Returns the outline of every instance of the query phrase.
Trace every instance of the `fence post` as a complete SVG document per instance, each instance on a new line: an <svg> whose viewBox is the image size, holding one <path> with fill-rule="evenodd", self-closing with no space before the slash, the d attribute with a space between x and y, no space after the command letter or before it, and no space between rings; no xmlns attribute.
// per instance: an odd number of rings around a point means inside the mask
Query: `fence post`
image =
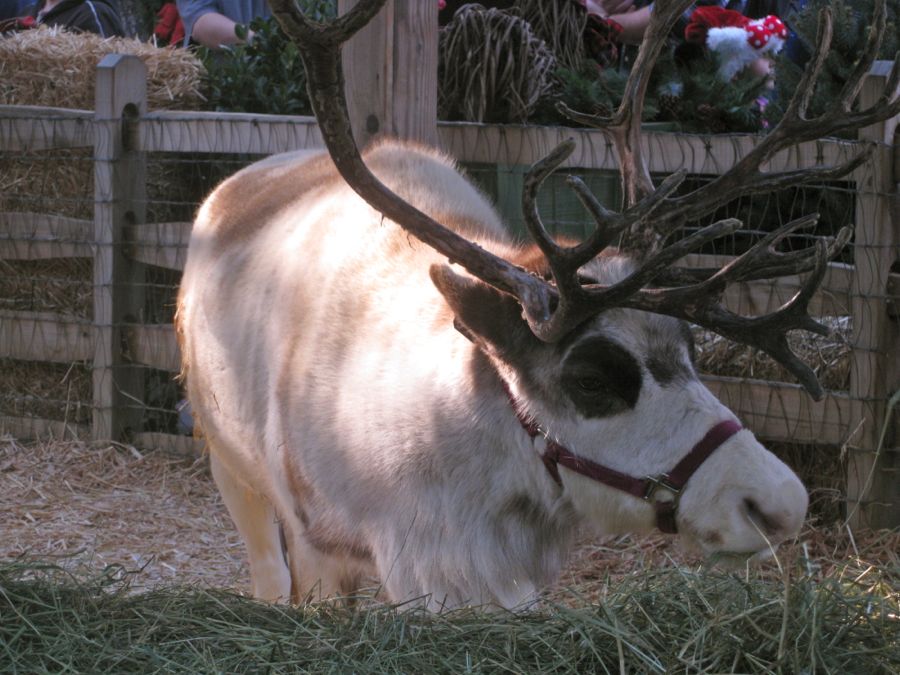
<svg viewBox="0 0 900 675"><path fill-rule="evenodd" d="M354 135L359 146L363 147L376 137L387 136L416 140L428 145L437 146L437 129L438 3L427 0L388 0L379 14L343 47L343 59L348 103ZM338 7L342 15L359 0L339 0Z"/></svg>
<svg viewBox="0 0 900 675"><path fill-rule="evenodd" d="M128 429L137 429L142 412L135 404L143 399L141 369L127 364L123 327L124 322L138 320L143 312L143 268L125 257L125 233L128 226L144 222L146 210L146 166L143 154L134 151L137 121L146 111L146 67L138 57L127 55L108 55L100 61L96 72L94 170L94 227L93 314L95 345L92 376L93 388L93 435L95 439L112 440L121 438Z"/></svg>
<svg viewBox="0 0 900 675"><path fill-rule="evenodd" d="M900 524L900 462L896 424L887 413L888 398L900 387L900 326L888 313L888 275L897 262L900 241L897 224L892 222L891 203L895 197L897 177L893 175L893 141L898 119L894 118L861 130L859 136L878 145L871 161L857 173L854 258L855 270L851 286L851 309L853 321L850 394L854 402L854 416L862 425L857 436L852 439L847 466L847 507L852 527L892 527ZM880 61L875 63L863 86L859 102L862 108L872 106L883 93L890 69L890 62ZM878 456L876 452L885 427L887 431Z"/></svg>

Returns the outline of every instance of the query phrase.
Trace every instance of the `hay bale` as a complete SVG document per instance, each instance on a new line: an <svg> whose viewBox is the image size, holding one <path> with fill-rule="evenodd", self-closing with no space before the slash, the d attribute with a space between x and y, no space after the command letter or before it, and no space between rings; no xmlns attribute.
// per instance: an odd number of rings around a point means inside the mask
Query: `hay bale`
<svg viewBox="0 0 900 675"><path fill-rule="evenodd" d="M87 425L91 423L92 413L92 384L90 367L84 363L58 364L8 359L0 359L0 415L25 418L30 417L48 420L55 420L77 425Z"/></svg>
<svg viewBox="0 0 900 675"><path fill-rule="evenodd" d="M0 104L93 109L95 94L96 66L104 56L115 53L135 55L146 64L148 72L148 109L199 109L204 100L201 89L204 70L200 61L191 53L185 50L159 48L131 38L103 38L94 34L72 32L57 28L40 28L11 35L0 40ZM90 219L93 214L93 172L92 151L87 148L49 150L25 154L0 153L0 211L42 212ZM157 176L161 169L150 164L149 183L159 184L162 195L177 190L184 182L179 174L169 178Z"/></svg>
<svg viewBox="0 0 900 675"><path fill-rule="evenodd" d="M556 63L553 53L524 19L497 9L486 9L480 5L474 4L462 7L447 26L441 30L439 41L439 114L442 119L460 119L477 122L524 123L532 114L541 98L551 90Z"/></svg>
<svg viewBox="0 0 900 675"><path fill-rule="evenodd" d="M148 109L200 109L204 100L201 89L205 71L200 61L188 50L162 48L130 38L105 38L92 34L45 27L0 38L0 104L93 109L97 65L106 54L132 54L143 60L148 70ZM22 153L0 152L0 211L48 213L91 220L94 212L94 166L91 147ZM89 422L92 397L90 371L84 364L60 365L6 360L0 365L4 395L0 401L0 413L80 422ZM0 261L0 309L49 312L89 319L92 313L92 261L83 259ZM160 155L148 159L148 217L154 221L187 220L202 192L198 190L195 165Z"/></svg>
<svg viewBox="0 0 900 675"><path fill-rule="evenodd" d="M806 332L794 331L788 335L789 347L813 369L823 387L828 390L845 391L849 389L850 362L852 353L850 338L852 330L852 316L815 317L830 329L830 334L826 336L812 335ZM702 328L694 328L696 348L697 366L701 372L715 375L785 382L796 382L795 378L769 356L758 349L734 342Z"/></svg>
<svg viewBox="0 0 900 675"><path fill-rule="evenodd" d="M200 61L188 50L162 48L131 38L105 38L89 33L77 33L58 28L42 27L6 36L0 41L0 104L48 106L84 109L93 109L96 65L108 54L128 54L137 56L146 64L148 72L148 109L198 109L204 100L201 90L204 69Z"/></svg>

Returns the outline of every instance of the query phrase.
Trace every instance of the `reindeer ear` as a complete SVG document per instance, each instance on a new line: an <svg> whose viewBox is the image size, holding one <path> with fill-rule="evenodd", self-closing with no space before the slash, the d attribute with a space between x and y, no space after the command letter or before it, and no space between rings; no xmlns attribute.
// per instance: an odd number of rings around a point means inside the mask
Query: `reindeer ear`
<svg viewBox="0 0 900 675"><path fill-rule="evenodd" d="M504 360L512 362L539 342L530 330L522 316L522 310L517 300L478 280L456 274L448 265L432 265L429 270L431 279L454 313L458 330L475 343L489 348Z"/></svg>

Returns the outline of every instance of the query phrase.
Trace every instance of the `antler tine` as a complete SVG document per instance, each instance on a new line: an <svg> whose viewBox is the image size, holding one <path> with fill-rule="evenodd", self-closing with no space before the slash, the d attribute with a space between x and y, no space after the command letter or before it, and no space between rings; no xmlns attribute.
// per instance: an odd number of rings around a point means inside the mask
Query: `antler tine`
<svg viewBox="0 0 900 675"><path fill-rule="evenodd" d="M831 237L818 240L812 245L796 251L786 252L780 252L773 249L774 244L770 245L764 256L760 256L755 265L749 266L742 271L740 281L748 281L758 279L769 279L792 274L800 274L813 270L815 265L817 241L823 241L826 247L826 255L829 260L833 259L850 241L853 231L853 227L842 227L836 237ZM798 227L791 230L802 229Z"/></svg>
<svg viewBox="0 0 900 675"><path fill-rule="evenodd" d="M804 330L827 336L831 330L809 317L808 305L823 278L827 268L828 258L828 251L824 241L818 240L816 244L815 266L812 272L794 297L773 313L754 318L734 317L735 334L727 335L715 327L711 327L727 337L761 349L792 373L816 401L822 399L824 392L814 372L791 351L785 334L792 330ZM713 324L718 327L718 319ZM705 324L701 321L696 321L701 325Z"/></svg>
<svg viewBox="0 0 900 675"><path fill-rule="evenodd" d="M522 200L523 214L527 229L543 253L551 260L563 255L566 250L557 245L544 226L539 214L537 206L537 194L545 179L569 157L575 148L574 140L568 139L556 146L550 154L533 164L525 175Z"/></svg>
<svg viewBox="0 0 900 675"><path fill-rule="evenodd" d="M579 265L584 264L612 241L610 235L614 236L636 223L644 222L679 187L687 175L686 171L682 169L670 175L649 195L621 214L608 209L601 204L581 179L575 176L568 176L566 182L595 221L597 226L589 238L573 250L573 256L579 260Z"/></svg>
<svg viewBox="0 0 900 675"><path fill-rule="evenodd" d="M590 190L581 178L570 174L566 179L566 183L575 193L578 199L598 225L597 229L604 228L615 228L619 226L622 220L622 215L605 207Z"/></svg>
<svg viewBox="0 0 900 675"><path fill-rule="evenodd" d="M715 210L723 204L740 196L769 193L790 187L837 180L865 164L875 150L875 145L868 145L850 159L835 166L766 173L753 168L747 171L725 174L688 195L674 198L668 202L665 213L658 214L654 226L658 232L667 237L688 222L696 220ZM715 184L717 190L709 189Z"/></svg>
<svg viewBox="0 0 900 675"><path fill-rule="evenodd" d="M581 311L576 311L571 307L585 295L577 276L578 269L605 249L627 227L648 217L681 183L686 175L686 171L678 171L667 178L652 194L648 195L624 214L615 213L602 206L580 179L569 175L567 182L594 218L597 225L591 235L584 241L573 247L558 246L544 226L537 207L537 194L544 180L570 156L575 147L574 141L569 139L559 145L546 157L535 163L525 175L522 203L524 220L530 234L546 257L559 293L568 299L567 305L571 316L581 316ZM660 261L666 260L668 265L681 255L672 257L656 256L641 269L645 272L644 283L652 278L662 266ZM718 223L701 232L712 239L725 235L724 231L713 234L714 228L723 224ZM559 326L565 325L561 316L556 318ZM694 242L690 237L681 243Z"/></svg>
<svg viewBox="0 0 900 675"><path fill-rule="evenodd" d="M577 177L569 176L567 182L594 218L596 226L593 232L584 242L572 247L558 246L544 226L537 207L537 194L544 180L569 157L575 147L574 140L568 139L556 147L551 154L535 163L525 175L522 201L523 215L528 231L546 257L559 293L574 296L582 296L582 289L577 277L578 268L590 260L611 244L614 239L630 222L620 214L606 209L590 192L586 185Z"/></svg>
<svg viewBox="0 0 900 675"><path fill-rule="evenodd" d="M755 274L760 267L775 264L792 273L799 272L796 266L806 258L802 255L786 261L786 255L775 250L775 245L790 233L800 229L816 226L820 214L810 214L789 222L763 237L744 253L720 269L701 285L705 288L717 288L723 290L727 284L746 280L748 276ZM817 251L818 241L812 247L796 252L802 254Z"/></svg>
<svg viewBox="0 0 900 675"><path fill-rule="evenodd" d="M868 32L865 48L856 65L842 88L839 98L842 109L846 112L850 112L853 103L859 95L865 77L877 57L881 41L881 37L884 33L886 22L886 3L879 3L875 2L873 20Z"/></svg>
<svg viewBox="0 0 900 675"><path fill-rule="evenodd" d="M698 249L705 244L738 231L743 226L740 220L729 218L709 225L662 249L643 262L638 269L621 281L609 287L594 287L589 295L592 308L596 311L616 304L624 298L638 291L654 280L677 260Z"/></svg>
<svg viewBox="0 0 900 675"><path fill-rule="evenodd" d="M819 11L816 40L816 50L804 69L794 94L789 101L781 122L776 128L804 117L812 97L816 83L824 66L830 47L833 34L833 18L830 8L826 7Z"/></svg>
<svg viewBox="0 0 900 675"><path fill-rule="evenodd" d="M296 41L301 40L305 43L314 43L318 45L339 45L345 42L373 19L381 10L387 0L362 1L343 15L328 23L322 24L310 20L297 8L294 0L276 0L270 3L270 9L287 35Z"/></svg>
<svg viewBox="0 0 900 675"><path fill-rule="evenodd" d="M829 249L823 240L817 240L815 247L813 272L805 281L796 295L775 312L758 317L745 317L732 313L721 304L721 295L729 283L742 279L737 273L733 279L727 275L695 285L676 288L642 289L616 302L618 306L664 314L686 320L715 332L729 339L761 349L792 373L810 394L818 401L824 393L813 371L791 351L786 338L787 331L802 330L828 335L829 329L808 316L808 304L822 280L827 267Z"/></svg>
<svg viewBox="0 0 900 675"><path fill-rule="evenodd" d="M802 274L815 268L817 244L792 252L780 252L772 250L774 243L769 243L768 260L760 261L755 265L744 270L739 280L734 279L730 282L739 281L744 282L762 279L771 279L789 275ZM660 286L688 286L705 282L720 272L722 268L696 268L674 267L665 271L655 279ZM835 237L826 237L822 239L826 245L826 255L830 261L850 242L854 228L847 226L842 228ZM793 221L784 226L778 232L791 231L815 225L819 214L814 214L798 220L807 222L794 225L799 221ZM765 242L761 241L753 246L760 246Z"/></svg>
<svg viewBox="0 0 900 675"><path fill-rule="evenodd" d="M550 318L556 292L549 284L444 227L400 198L380 182L366 167L354 140L346 105L340 45L379 12L386 0L361 0L349 13L325 26L307 20L293 0L269 0L270 8L289 38L296 44L306 68L311 104L330 155L343 178L366 202L422 241L487 283L518 298L530 322L537 324Z"/></svg>
<svg viewBox="0 0 900 675"><path fill-rule="evenodd" d="M581 286L574 275L567 277L565 286L560 290L559 303L550 320L531 328L544 341L555 342L562 338L573 328L589 317L616 306L632 306L632 297L646 293L644 286L668 269L674 261L699 248L704 244L737 231L743 225L737 219L728 219L712 224L685 238L666 247L644 261L637 270L621 281L610 286L596 285ZM570 291L569 285L578 284L578 288ZM658 313L668 313L657 309L650 309Z"/></svg>
<svg viewBox="0 0 900 675"><path fill-rule="evenodd" d="M563 104L558 104L557 108L562 114L579 123L606 130L612 139L617 152L622 180L624 198L626 207L634 205L647 195L653 193L653 184L641 147L640 128L645 96L652 69L666 41L667 36L675 22L691 4L691 0L676 0L669 3L657 3L641 43L640 49L629 74L622 101L612 116L588 115L574 111Z"/></svg>

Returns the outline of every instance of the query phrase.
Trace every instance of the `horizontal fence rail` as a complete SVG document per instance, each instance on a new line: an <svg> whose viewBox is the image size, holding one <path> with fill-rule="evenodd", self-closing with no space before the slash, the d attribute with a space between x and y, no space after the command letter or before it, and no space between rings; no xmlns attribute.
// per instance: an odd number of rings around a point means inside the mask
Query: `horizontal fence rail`
<svg viewBox="0 0 900 675"><path fill-rule="evenodd" d="M184 269L191 222L146 222L140 203L147 153L176 153L261 155L322 147L321 135L312 117L188 112L142 112L141 81L129 83L129 101L98 86L98 111L0 105L0 152L24 152L85 148L93 152L95 209L93 220L29 211L0 211L0 262L69 258L93 259L93 317L79 317L16 309L0 309L0 358L63 364L81 362L93 368L93 425L9 415L0 417L0 431L22 435L26 429L59 437L72 435L117 436L118 407L134 382L130 366L144 366L174 374L180 370L179 352L172 325L138 320L142 312L127 304L142 301L121 292L137 269L154 268L178 272ZM831 263L810 308L812 315L853 317L851 390L830 392L817 403L795 384L710 375L702 377L711 390L762 438L799 443L855 446L849 497L863 503L865 475L874 465L879 434L885 421L885 389L874 381L892 369L885 363L898 360L895 342L884 342L899 307L900 274L890 271L898 255L890 209L897 210L895 163L900 162L893 140L895 120L869 134L879 144L870 162L848 177L858 191L856 212L872 222L858 222L853 263ZM583 129L438 123L439 146L462 163L517 166L535 163L567 137L577 145L564 167L581 170L612 170L617 167L611 144L601 131ZM653 172L666 173L684 168L691 174L712 176L723 173L755 146L759 139L751 135L712 136L650 132L642 139ZM790 299L801 286L797 275L739 285L728 290L725 300L730 307L745 312L769 312ZM860 150L860 142L828 139L799 145L774 156L764 169L782 171L846 161ZM131 428L131 441L193 452L199 446L192 438ZM682 262L689 266L712 267L728 261L726 255L692 254ZM119 61L106 63L110 79L133 77ZM120 115L126 106L136 106L140 114Z"/></svg>

